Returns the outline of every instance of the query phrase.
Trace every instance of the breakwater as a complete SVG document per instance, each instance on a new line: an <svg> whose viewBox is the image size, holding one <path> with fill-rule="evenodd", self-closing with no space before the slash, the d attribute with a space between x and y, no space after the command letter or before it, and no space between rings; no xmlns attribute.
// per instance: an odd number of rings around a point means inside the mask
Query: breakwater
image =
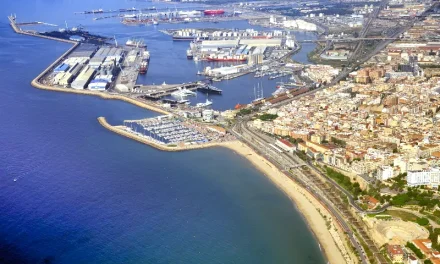
<svg viewBox="0 0 440 264"><path fill-rule="evenodd" d="M102 126L110 131L122 136L132 139L139 142L153 147L160 150L173 152L178 151L182 151L198 149L213 147L221 146L225 146L231 142L213 142L194 145L184 145L180 146L178 145L174 146L162 145L143 137L134 134L129 132L125 131L123 126L113 126L108 123L104 117L98 117L98 121Z"/></svg>
<svg viewBox="0 0 440 264"><path fill-rule="evenodd" d="M67 43L74 44L78 45L79 43L75 41L47 36L42 35L37 33L30 32L22 30L17 24L15 20L15 17L11 16L8 16L8 19L12 28L16 33L24 35L36 37L63 42Z"/></svg>

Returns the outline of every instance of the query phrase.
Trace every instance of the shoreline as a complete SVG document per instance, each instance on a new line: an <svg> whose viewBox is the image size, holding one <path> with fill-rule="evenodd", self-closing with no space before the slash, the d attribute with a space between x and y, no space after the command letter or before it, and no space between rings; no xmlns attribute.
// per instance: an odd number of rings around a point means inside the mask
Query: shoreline
<svg viewBox="0 0 440 264"><path fill-rule="evenodd" d="M261 172L293 202L293 205L301 215L316 240L325 259L330 263L347 263L346 259L340 248L341 246L346 247L342 241L337 244L334 237L340 237L336 230L337 223L333 220L332 216L322 204L314 198L307 191L285 175L277 167L243 143L238 140L223 142L219 142L196 145L191 145L183 147L170 147L158 144L154 142L123 130L121 126L113 126L108 123L104 117L99 117L98 122L106 129L116 134L150 146L162 151L176 152L215 147L224 147L245 158L255 167ZM331 220L332 227L334 227L336 234L329 231L327 225L327 220Z"/></svg>
<svg viewBox="0 0 440 264"><path fill-rule="evenodd" d="M292 201L294 206L304 219L309 229L318 243L320 249L325 259L329 263L347 263L346 259L335 241L333 236L327 228L326 219L332 219L331 215L323 205L309 194L306 190L297 184L283 173L274 165L245 144L237 140L219 145L219 147L224 147L229 149L245 158L261 172ZM333 226L337 225L333 219L332 222ZM325 220L323 215L326 215Z"/></svg>

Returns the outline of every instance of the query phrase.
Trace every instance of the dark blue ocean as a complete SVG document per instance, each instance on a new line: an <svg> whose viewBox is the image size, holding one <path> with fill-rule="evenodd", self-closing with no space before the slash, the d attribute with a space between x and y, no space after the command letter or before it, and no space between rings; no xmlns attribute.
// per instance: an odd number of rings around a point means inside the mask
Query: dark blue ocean
<svg viewBox="0 0 440 264"><path fill-rule="evenodd" d="M151 67L143 83L192 81L197 67L186 60L184 53L187 44L174 43L152 27L124 27L116 20L93 21L90 16L74 15L73 12L99 8L108 9L150 6L154 4L131 1L42 0L38 1L2 1L0 15L0 263L254 263L325 263L317 243L300 214L289 199L245 159L226 149L219 148L178 153L162 152L111 133L100 126L96 120L97 116L105 116L113 124L120 124L123 120L148 117L156 114L123 102L102 100L98 98L38 90L30 86L30 81L49 64L67 49L70 45L41 39L17 35L8 26L6 16L15 12L19 20L26 21L38 20L62 25L66 21L73 26L82 23L90 32L129 38L131 31L146 38L152 54ZM221 84L225 96L217 98L219 109L232 108L238 101L245 100L252 82L245 78ZM231 22L231 26L247 27L244 22ZM178 25L159 25L164 28Z"/></svg>

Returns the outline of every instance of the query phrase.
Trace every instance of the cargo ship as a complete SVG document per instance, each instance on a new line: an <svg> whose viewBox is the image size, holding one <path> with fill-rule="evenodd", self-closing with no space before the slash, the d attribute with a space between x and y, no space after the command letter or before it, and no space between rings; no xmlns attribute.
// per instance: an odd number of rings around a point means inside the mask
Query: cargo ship
<svg viewBox="0 0 440 264"><path fill-rule="evenodd" d="M204 15L221 15L225 13L225 11L221 9L216 9L218 10L204 10Z"/></svg>
<svg viewBox="0 0 440 264"><path fill-rule="evenodd" d="M130 47L145 48L148 46L144 43L144 41L145 40L132 38L128 40L125 45Z"/></svg>
<svg viewBox="0 0 440 264"><path fill-rule="evenodd" d="M191 35L185 36L173 35L173 41L186 41L203 40L208 40L209 38L210 37L204 36Z"/></svg>
<svg viewBox="0 0 440 264"><path fill-rule="evenodd" d="M144 51L142 55L142 59L141 63L139 67L139 73L141 74L145 74L147 72L149 64L150 59L150 55L149 51Z"/></svg>
<svg viewBox="0 0 440 264"><path fill-rule="evenodd" d="M218 62L223 62L221 61L230 62L242 62L248 60L244 57L239 56L235 56L227 55L229 56L215 57L207 57L207 61Z"/></svg>
<svg viewBox="0 0 440 264"><path fill-rule="evenodd" d="M142 61L139 68L139 73L141 74L145 74L147 71L148 66L148 62L146 61Z"/></svg>

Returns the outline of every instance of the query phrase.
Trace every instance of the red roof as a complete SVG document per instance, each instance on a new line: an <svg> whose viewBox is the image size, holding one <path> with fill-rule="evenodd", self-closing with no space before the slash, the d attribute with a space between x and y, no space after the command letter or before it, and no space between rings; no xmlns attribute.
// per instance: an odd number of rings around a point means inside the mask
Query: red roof
<svg viewBox="0 0 440 264"><path fill-rule="evenodd" d="M293 147L295 146L288 141L283 139L278 139L278 141L282 143L288 147L292 148Z"/></svg>

